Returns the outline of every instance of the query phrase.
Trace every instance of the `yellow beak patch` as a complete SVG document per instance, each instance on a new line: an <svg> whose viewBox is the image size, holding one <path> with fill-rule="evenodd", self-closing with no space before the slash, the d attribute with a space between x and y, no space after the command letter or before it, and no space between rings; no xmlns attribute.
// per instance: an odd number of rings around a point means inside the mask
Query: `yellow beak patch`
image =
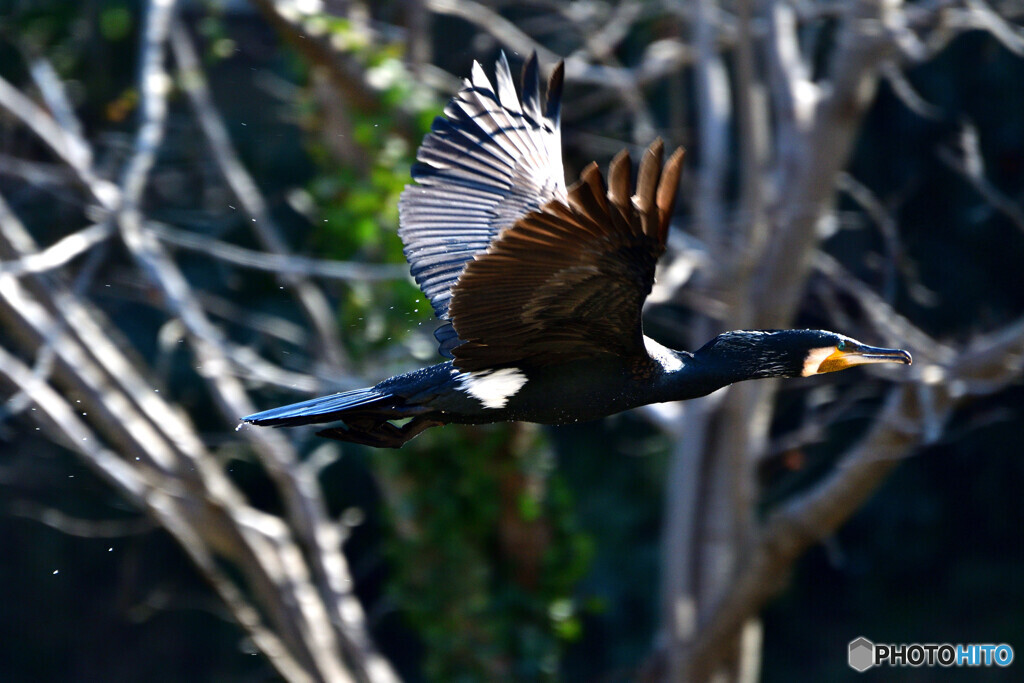
<svg viewBox="0 0 1024 683"><path fill-rule="evenodd" d="M889 363L912 364L912 357L908 352L901 349L890 349L867 346L846 342L847 349L841 350L836 346L825 347L811 350L808 354L804 364L802 375L807 376L838 371L859 365L875 363Z"/></svg>

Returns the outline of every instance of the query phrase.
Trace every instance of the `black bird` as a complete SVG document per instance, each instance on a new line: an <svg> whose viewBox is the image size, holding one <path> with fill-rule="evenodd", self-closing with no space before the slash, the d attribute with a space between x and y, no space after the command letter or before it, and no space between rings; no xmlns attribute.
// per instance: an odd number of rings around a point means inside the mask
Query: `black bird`
<svg viewBox="0 0 1024 683"><path fill-rule="evenodd" d="M398 447L429 427L451 423L518 421L557 424L594 419L650 403L695 398L740 380L814 375L867 363L912 363L907 351L871 347L833 332L811 330L725 332L694 352L670 350L642 334L641 308L653 285L656 262L664 251L684 154L679 148L662 164L663 144L657 139L642 156L634 188L630 158L624 150L609 164L607 184L595 163L585 168L576 184L566 190L561 157L559 110L564 65L555 67L542 102L536 54L525 63L518 96L504 55L500 56L494 86L476 62L471 77L436 120L418 152L412 175L417 184L406 186L400 201L400 236L415 279L444 323L436 333L442 354L453 360L387 379L373 387L334 394L254 414L242 419L258 426L292 426L340 421L344 424L318 432L320 436L377 447Z"/></svg>

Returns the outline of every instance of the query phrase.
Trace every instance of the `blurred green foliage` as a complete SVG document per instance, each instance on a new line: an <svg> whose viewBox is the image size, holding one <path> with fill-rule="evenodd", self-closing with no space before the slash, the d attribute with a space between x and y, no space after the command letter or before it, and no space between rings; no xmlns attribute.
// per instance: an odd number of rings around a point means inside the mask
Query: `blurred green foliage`
<svg viewBox="0 0 1024 683"><path fill-rule="evenodd" d="M308 92L300 106L308 153L317 171L305 186L319 220L311 237L318 255L339 260L404 263L401 240L397 237L399 195L411 179L408 171L415 159L415 147L443 106L422 84L417 83L402 62L400 45L374 45L360 39L347 20L324 17L322 23L338 45L344 45L382 88L379 94L382 106L372 113L345 107L346 124L352 138L347 149L358 157L355 164L333 153L330 141L324 139L325 117L339 114L317 102L314 89ZM429 319L429 308L416 286L406 280L376 285L355 284L346 291L338 314L345 329L364 331L344 337L349 350L358 359L404 338L411 332L408 311L422 320ZM414 130L399 133L398 115L414 124Z"/></svg>
<svg viewBox="0 0 1024 683"><path fill-rule="evenodd" d="M388 504L384 511L392 534L384 544L393 568L391 598L424 640L424 675L435 681L514 679L519 680L552 679L558 671L561 643L577 640L580 636L573 587L589 568L593 541L578 529L569 488L553 470L552 455L531 427L502 425L473 429L437 429L394 457L379 455L373 458Z"/></svg>

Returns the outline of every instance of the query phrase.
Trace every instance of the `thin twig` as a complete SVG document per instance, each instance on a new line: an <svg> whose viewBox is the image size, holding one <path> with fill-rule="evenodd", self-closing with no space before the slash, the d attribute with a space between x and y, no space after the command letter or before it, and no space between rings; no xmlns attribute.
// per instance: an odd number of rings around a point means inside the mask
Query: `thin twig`
<svg viewBox="0 0 1024 683"><path fill-rule="evenodd" d="M72 132L62 129L53 118L19 91L6 80L0 76L0 106L7 110L29 128L75 171L79 178L105 207L111 208L118 195L116 187L96 176L89 162L91 155L86 144Z"/></svg>
<svg viewBox="0 0 1024 683"><path fill-rule="evenodd" d="M77 142L85 139L81 125L68 98L62 83L51 63L43 55L38 55L28 60L29 71L59 127L68 134L70 146L77 155L81 155L80 165L87 167L92 164L92 154L88 146Z"/></svg>
<svg viewBox="0 0 1024 683"><path fill-rule="evenodd" d="M27 255L17 260L0 262L0 274L6 274L16 277L31 273L36 274L60 268L100 243L110 238L114 233L113 225L106 223L101 223L83 229L62 238L44 250Z"/></svg>
<svg viewBox="0 0 1024 683"><path fill-rule="evenodd" d="M869 215L878 228L885 246L885 265L883 291L885 300L891 305L895 301L898 273L898 264L901 252L897 223L891 214L870 189L848 173L843 172L838 175L837 180L838 188L849 196Z"/></svg>
<svg viewBox="0 0 1024 683"><path fill-rule="evenodd" d="M696 194L696 217L702 239L709 245L716 260L724 260L726 255L720 247L728 241L724 232L724 181L728 166L728 152L732 105L727 74L723 60L717 51L716 26L712 0L698 0L696 7L695 33L694 40L699 56L695 69L700 139L700 164Z"/></svg>
<svg viewBox="0 0 1024 683"><path fill-rule="evenodd" d="M974 22L976 27L985 30L1003 45L1007 49L1019 57L1024 57L1024 29L1010 25L1005 19L996 12L983 0L966 0L966 5L968 9L970 19Z"/></svg>
<svg viewBox="0 0 1024 683"><path fill-rule="evenodd" d="M68 535L85 538L117 538L149 532L155 528L154 520L143 516L125 519L111 520L93 520L76 517L57 509L26 500L15 500L7 503L7 514L35 521L50 527Z"/></svg>
<svg viewBox="0 0 1024 683"><path fill-rule="evenodd" d="M833 286L856 300L873 325L875 330L881 334L887 343L893 344L897 342L908 345L915 355L915 361L947 363L955 353L953 349L930 336L905 317L893 309L891 305L869 287L851 274L834 258L823 252L818 252L814 258L814 266L816 270L827 277Z"/></svg>
<svg viewBox="0 0 1024 683"><path fill-rule="evenodd" d="M893 60L882 65L882 73L894 93L907 108L923 118L937 121L943 117L943 110L927 101L916 91L901 68Z"/></svg>
<svg viewBox="0 0 1024 683"><path fill-rule="evenodd" d="M964 132L961 136L960 155L945 147L940 147L937 154L941 161L964 178L978 193L988 205L1011 221L1018 230L1024 232L1024 208L1000 191L985 175L983 162L977 144L977 132L973 126L965 125Z"/></svg>
<svg viewBox="0 0 1024 683"><path fill-rule="evenodd" d="M395 264L370 264L340 261L331 261L281 253L270 253L249 249L218 240L193 232L177 229L164 223L149 220L149 229L163 241L181 248L206 254L213 258L242 267L285 275L302 274L344 281L389 281L409 278L407 266Z"/></svg>
<svg viewBox="0 0 1024 683"><path fill-rule="evenodd" d="M522 31L513 23L485 5L471 0L425 0L426 7L438 14L458 17L476 26L519 54L526 55L536 52L540 61L544 63L553 64L560 60L559 56L534 40Z"/></svg>
<svg viewBox="0 0 1024 683"><path fill-rule="evenodd" d="M601 29L594 31L584 29L580 33L586 47L569 56L568 61L572 62L583 56L579 53L588 53L592 59L602 64L615 68L623 68L614 55L618 45L627 35L633 24L641 15L644 5L634 1L621 2L614 8L613 14ZM639 85L633 80L616 82L616 88L621 96L621 104L631 112L632 137L635 144L644 145L657 134L654 118L646 102Z"/></svg>
<svg viewBox="0 0 1024 683"><path fill-rule="evenodd" d="M768 235L768 227L765 217L765 186L764 179L768 154L768 113L764 87L755 65L753 23L753 0L738 0L738 40L735 55L737 142L739 150L739 225L734 232L732 250L743 255L735 258L740 262L741 278L746 279L763 251Z"/></svg>
<svg viewBox="0 0 1024 683"><path fill-rule="evenodd" d="M55 186L60 187L76 181L77 175L72 171L62 165L27 160L6 154L0 153L0 174L20 178L35 186Z"/></svg>

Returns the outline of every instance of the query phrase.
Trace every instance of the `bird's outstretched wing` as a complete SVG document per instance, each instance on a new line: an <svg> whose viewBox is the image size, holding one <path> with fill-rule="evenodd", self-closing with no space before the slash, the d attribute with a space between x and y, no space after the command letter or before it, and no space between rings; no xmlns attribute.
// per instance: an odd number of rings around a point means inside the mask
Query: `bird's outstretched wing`
<svg viewBox="0 0 1024 683"><path fill-rule="evenodd" d="M455 366L468 371L499 367L541 365L609 353L630 357L643 352L641 308L653 284L656 261L663 252L677 190L683 155L680 147L662 167L663 143L658 139L647 149L640 164L634 193L629 155L623 151L610 163L607 189L596 163L587 167L564 201L557 198L523 217L494 240L484 253L468 264L452 291L449 315L462 344L454 348Z"/></svg>
<svg viewBox="0 0 1024 683"><path fill-rule="evenodd" d="M433 124L417 154L417 162L412 169L412 178L419 184L406 186L399 203L400 217L399 232L413 277L430 301L438 318L447 320L451 289L473 256L487 248L494 238L524 215L555 199L565 199L566 193L561 154L559 107L564 65L557 65L548 84L546 100L542 103L536 54L524 64L521 96L517 96L507 61L503 53L496 65L496 85L491 84L479 63L474 62L472 76ZM438 334L444 354L458 341L447 325Z"/></svg>

